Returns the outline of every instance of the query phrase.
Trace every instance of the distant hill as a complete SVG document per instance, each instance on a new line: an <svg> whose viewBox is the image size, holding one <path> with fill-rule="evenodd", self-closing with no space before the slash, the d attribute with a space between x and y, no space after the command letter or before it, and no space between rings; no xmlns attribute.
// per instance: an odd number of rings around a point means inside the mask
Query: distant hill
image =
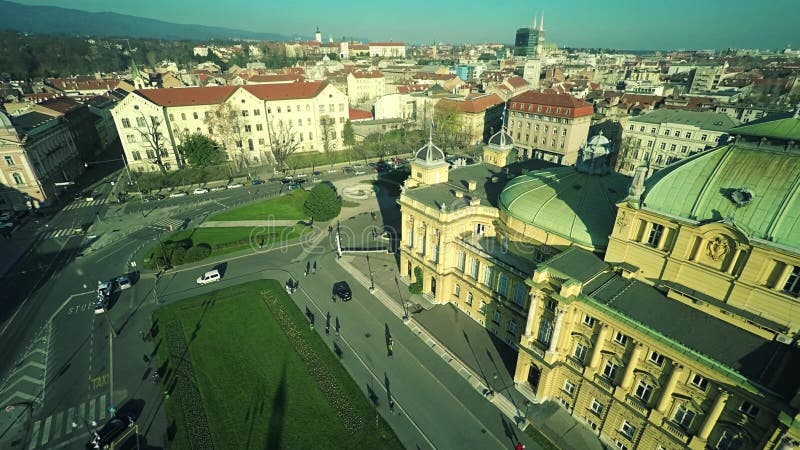
<svg viewBox="0 0 800 450"><path fill-rule="evenodd" d="M145 38L172 40L194 40L203 41L215 39L247 39L284 41L289 39L285 36L273 33L263 33L208 26L187 24L178 24L133 16L107 12L97 13L51 6L31 6L0 0L0 29L39 34L60 34L86 36L111 36Z"/></svg>

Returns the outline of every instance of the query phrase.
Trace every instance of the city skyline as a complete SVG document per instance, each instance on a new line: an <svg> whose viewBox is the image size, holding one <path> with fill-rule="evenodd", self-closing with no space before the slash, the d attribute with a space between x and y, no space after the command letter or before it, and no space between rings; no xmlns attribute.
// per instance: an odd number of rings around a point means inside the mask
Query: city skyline
<svg viewBox="0 0 800 450"><path fill-rule="evenodd" d="M438 42L450 43L513 42L515 29L532 25L534 16L544 12L547 41L565 47L611 48L625 50L656 50L750 48L775 49L800 46L800 37L794 32L792 18L800 15L800 3L783 0L769 2L770 11L753 13L751 1L737 0L726 2L724 10L719 10L714 2L694 2L680 0L670 3L670 12L656 12L648 3L620 0L611 5L578 0L567 5L513 0L502 10L491 15L480 12L481 4L473 0L459 3L458 10L442 3L432 4L413 0L397 10L383 5L367 8L364 3L350 2L345 6L312 0L303 3L303 8L270 4L255 4L248 0L230 0L222 13L216 3L203 0L196 2L189 11L181 5L145 0L132 4L117 3L109 4L102 0L75 0L68 2L53 0L16 0L21 4L55 6L95 12L112 12L178 23L219 26L250 31L279 33L291 37L299 36L310 37L318 26L325 38L360 37L375 41L399 41L415 44ZM228 12L250 11L241 14Z"/></svg>

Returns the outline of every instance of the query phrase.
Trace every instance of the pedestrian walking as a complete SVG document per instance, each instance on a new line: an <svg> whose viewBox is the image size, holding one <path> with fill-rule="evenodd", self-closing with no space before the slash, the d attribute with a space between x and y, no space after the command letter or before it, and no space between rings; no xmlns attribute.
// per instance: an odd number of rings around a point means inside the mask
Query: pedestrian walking
<svg viewBox="0 0 800 450"><path fill-rule="evenodd" d="M392 398L389 398L389 400L388 404L390 412L394 413L395 402L394 401Z"/></svg>
<svg viewBox="0 0 800 450"><path fill-rule="evenodd" d="M143 330L139 330L139 334L141 339L142 339L143 342L146 341L145 335Z"/></svg>
<svg viewBox="0 0 800 450"><path fill-rule="evenodd" d="M391 336L388 338L387 345L387 352L389 357L393 357L393 340Z"/></svg>
<svg viewBox="0 0 800 450"><path fill-rule="evenodd" d="M309 262L307 262L306 267L304 274L306 277L310 271L311 263Z"/></svg>
<svg viewBox="0 0 800 450"><path fill-rule="evenodd" d="M152 379L154 383L158 383L160 379L160 375L157 370L153 372Z"/></svg>
<svg viewBox="0 0 800 450"><path fill-rule="evenodd" d="M335 334L338 338L340 331L340 323L338 317L338 315L335 320Z"/></svg>
<svg viewBox="0 0 800 450"><path fill-rule="evenodd" d="M525 445L520 442L518 442L515 447L515 450L525 450Z"/></svg>
<svg viewBox="0 0 800 450"><path fill-rule="evenodd" d="M316 261L314 261L312 267L312 274L315 274L316 273L317 265Z"/></svg>

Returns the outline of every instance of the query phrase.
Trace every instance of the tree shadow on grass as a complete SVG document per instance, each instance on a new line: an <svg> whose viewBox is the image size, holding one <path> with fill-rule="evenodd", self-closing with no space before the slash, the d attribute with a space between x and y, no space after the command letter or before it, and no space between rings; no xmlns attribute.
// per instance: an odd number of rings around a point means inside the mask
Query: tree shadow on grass
<svg viewBox="0 0 800 450"><path fill-rule="evenodd" d="M286 373L286 363L284 362L280 380L275 395L272 406L270 419L267 430L267 438L264 449L277 449L282 448L282 440L283 424L285 419L287 402ZM251 432L253 420L251 416ZM248 445L250 439L248 436Z"/></svg>

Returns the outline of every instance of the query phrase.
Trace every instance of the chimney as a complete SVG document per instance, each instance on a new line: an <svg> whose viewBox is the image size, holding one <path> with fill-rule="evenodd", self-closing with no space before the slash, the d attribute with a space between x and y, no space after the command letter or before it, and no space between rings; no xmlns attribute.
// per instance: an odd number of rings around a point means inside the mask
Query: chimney
<svg viewBox="0 0 800 450"><path fill-rule="evenodd" d="M475 180L469 180L468 183L468 190L471 192L476 190L476 184L477 184Z"/></svg>

